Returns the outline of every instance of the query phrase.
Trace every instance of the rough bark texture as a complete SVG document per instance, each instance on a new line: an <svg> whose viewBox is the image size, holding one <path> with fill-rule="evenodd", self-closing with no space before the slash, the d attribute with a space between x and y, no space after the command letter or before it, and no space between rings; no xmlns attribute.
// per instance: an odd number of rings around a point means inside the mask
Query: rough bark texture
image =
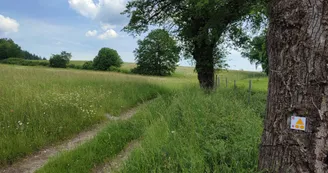
<svg viewBox="0 0 328 173"><path fill-rule="evenodd" d="M289 173L314 172L319 173L328 172L328 120L327 107L328 85L327 81L328 73L328 44L327 40L328 22L328 0L271 0L270 4L270 22L267 40L270 72L267 112L260 150L259 165L259 169L269 172ZM292 113L307 118L306 131L291 130L289 121Z"/></svg>
<svg viewBox="0 0 328 173"><path fill-rule="evenodd" d="M196 61L196 69L198 73L198 79L201 87L205 89L213 89L214 85L214 61L213 56L214 46L212 45L208 45L204 43L205 44L203 44L195 49L195 52L194 57Z"/></svg>

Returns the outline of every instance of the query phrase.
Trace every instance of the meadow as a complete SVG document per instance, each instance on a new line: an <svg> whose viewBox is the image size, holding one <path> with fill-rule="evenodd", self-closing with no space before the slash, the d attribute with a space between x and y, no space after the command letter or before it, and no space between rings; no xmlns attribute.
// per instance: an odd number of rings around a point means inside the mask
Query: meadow
<svg viewBox="0 0 328 173"><path fill-rule="evenodd" d="M95 138L73 150L65 152L53 158L42 168L37 172L88 172L112 159L133 140L140 140L140 146L136 148L119 172L256 172L257 166L258 146L262 129L262 122L266 99L267 79L262 74L255 72L231 71L222 71L218 73L221 79L222 86L212 93L207 94L200 90L197 83L197 77L192 68L184 67L179 67L173 77L154 77L122 74L109 72L98 72L69 69L54 69L42 67L29 67L0 65L0 103L0 125L1 129L0 138L5 140L0 140L0 163L4 165L9 164L46 146L53 145L78 133L106 120L103 114L108 113L116 116L139 103L155 98L152 102L141 107L135 116L126 121L111 121ZM248 94L247 89L250 78L253 82L251 102L248 104ZM125 64L122 68L128 69L133 68L134 64ZM237 80L237 89L233 89L233 80ZM223 86L226 77L229 81L228 87Z"/></svg>
<svg viewBox="0 0 328 173"><path fill-rule="evenodd" d="M47 68L33 68L29 67L0 65L0 140L0 165L10 164L19 158L38 150L42 147L70 137L79 132L86 129L94 124L104 121L104 114L109 113L117 116L123 111L137 104L136 103L156 97L160 93L166 93L165 88L150 82L148 78L114 73L88 72L73 70L62 70Z"/></svg>

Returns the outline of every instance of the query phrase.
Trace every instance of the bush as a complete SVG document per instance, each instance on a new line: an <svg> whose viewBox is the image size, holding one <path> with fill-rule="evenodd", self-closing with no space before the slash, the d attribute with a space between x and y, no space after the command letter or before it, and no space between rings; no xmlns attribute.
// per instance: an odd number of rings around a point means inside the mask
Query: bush
<svg viewBox="0 0 328 173"><path fill-rule="evenodd" d="M66 67L71 68L76 68L75 65L76 64L70 64Z"/></svg>
<svg viewBox="0 0 328 173"><path fill-rule="evenodd" d="M24 66L49 66L49 62L45 61L41 61L40 63L40 61L32 60L26 60L22 58L7 58L9 59L5 59L1 61L0 62L0 63L7 64L23 65Z"/></svg>
<svg viewBox="0 0 328 173"><path fill-rule="evenodd" d="M42 66L49 66L49 62L47 61L43 61L45 62L39 62L39 65Z"/></svg>
<svg viewBox="0 0 328 173"><path fill-rule="evenodd" d="M22 58L7 58L9 59L5 59L0 62L6 64L11 64L22 65L25 60Z"/></svg>
<svg viewBox="0 0 328 173"><path fill-rule="evenodd" d="M93 61L88 61L84 63L82 67L82 69L89 70L93 70L94 69L93 65Z"/></svg>
<svg viewBox="0 0 328 173"><path fill-rule="evenodd" d="M108 48L103 48L99 51L98 55L94 58L93 62L93 66L95 70L99 70L104 71L108 70L109 68L113 66L116 67L120 67L123 62L120 57L116 50Z"/></svg>
<svg viewBox="0 0 328 173"><path fill-rule="evenodd" d="M168 32L162 29L158 29L153 31L143 40L138 42L139 47L134 51L136 57L137 63L137 67L131 71L134 73L150 75L164 76L171 75L175 70L179 61L179 57L180 49L177 45L176 41L172 38L170 36Z"/></svg>
<svg viewBox="0 0 328 173"><path fill-rule="evenodd" d="M50 63L50 67L61 68L66 68L69 63L70 60L72 56L71 53L68 53L64 51L62 51L61 54L52 55L52 56L49 61Z"/></svg>
<svg viewBox="0 0 328 173"><path fill-rule="evenodd" d="M108 71L117 72L121 72L120 68L114 66L110 66L112 67L109 67Z"/></svg>

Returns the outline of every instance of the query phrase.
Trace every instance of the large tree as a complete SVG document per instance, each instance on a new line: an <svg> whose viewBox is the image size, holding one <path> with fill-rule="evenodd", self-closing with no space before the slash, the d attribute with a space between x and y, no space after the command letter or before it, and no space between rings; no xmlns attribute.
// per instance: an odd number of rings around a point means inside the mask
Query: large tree
<svg viewBox="0 0 328 173"><path fill-rule="evenodd" d="M269 88L267 108L267 112L260 150L259 164L259 168L268 172L293 173L307 172L310 173L321 173L328 172L328 80L328 1L324 0L271 0L269 6L269 27L267 41L268 46L269 68ZM291 115L295 115L306 118L305 131L301 130L291 130Z"/></svg>
<svg viewBox="0 0 328 173"><path fill-rule="evenodd" d="M147 37L143 40L139 40L138 43L139 47L134 51L136 58L137 63L137 67L132 71L140 74L153 75L164 76L171 75L175 70L179 61L180 57L179 58L180 49L177 45L176 41L172 38L166 30L160 29L156 29L149 33Z"/></svg>
<svg viewBox="0 0 328 173"><path fill-rule="evenodd" d="M212 88L214 85L214 68L218 55L223 55L219 51L218 47L223 41L225 33L246 17L245 16L254 14L257 15L255 10L261 8L254 8L261 5L262 0L130 0L127 5L124 14L127 14L131 18L129 23L124 29L125 31L138 34L148 31L148 26L153 25L159 25L169 27L174 34L178 37L183 45L185 53L192 56L196 63L196 70L198 73L198 79L202 88Z"/></svg>

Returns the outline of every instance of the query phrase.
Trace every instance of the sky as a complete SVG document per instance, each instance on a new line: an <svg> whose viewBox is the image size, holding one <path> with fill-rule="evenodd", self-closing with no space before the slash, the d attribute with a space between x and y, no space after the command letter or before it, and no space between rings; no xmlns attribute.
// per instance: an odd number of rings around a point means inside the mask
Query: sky
<svg viewBox="0 0 328 173"><path fill-rule="evenodd" d="M62 51L72 52L72 60L92 60L97 54L102 47L108 47L117 50L124 62L135 62L133 51L137 48L137 39L143 39L145 34L135 38L120 30L128 23L129 17L120 14L125 8L126 0L0 0L0 38L11 38L25 50L43 57L49 58L52 54L56 54ZM256 69L255 65L250 64L248 60L242 57L239 52L232 49L227 57L230 69L254 71L261 71L260 67ZM191 66L190 61L182 60L179 65L186 66Z"/></svg>

